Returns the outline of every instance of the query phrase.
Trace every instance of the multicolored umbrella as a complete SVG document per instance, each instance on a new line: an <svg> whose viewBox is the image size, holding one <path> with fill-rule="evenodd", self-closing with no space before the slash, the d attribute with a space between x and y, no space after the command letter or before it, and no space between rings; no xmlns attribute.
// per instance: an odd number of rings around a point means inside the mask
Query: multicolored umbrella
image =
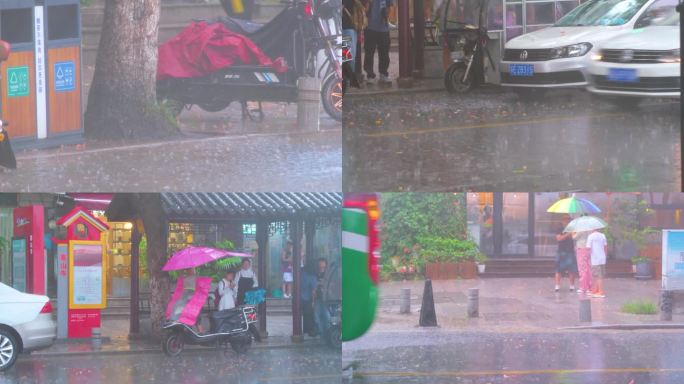
<svg viewBox="0 0 684 384"><path fill-rule="evenodd" d="M215 248L190 246L175 253L165 265L162 270L167 271L187 269L197 267L227 257L235 257L248 258L254 256L250 254L224 250Z"/></svg>
<svg viewBox="0 0 684 384"><path fill-rule="evenodd" d="M597 217L593 216L582 216L572 220L565 228L563 232L581 232L590 231L607 227L607 223L603 220Z"/></svg>
<svg viewBox="0 0 684 384"><path fill-rule="evenodd" d="M601 212L600 208L590 201L586 199L581 198L577 198L573 195L572 197L562 199L556 202L550 207L549 207L546 212L553 213L586 214L593 214Z"/></svg>

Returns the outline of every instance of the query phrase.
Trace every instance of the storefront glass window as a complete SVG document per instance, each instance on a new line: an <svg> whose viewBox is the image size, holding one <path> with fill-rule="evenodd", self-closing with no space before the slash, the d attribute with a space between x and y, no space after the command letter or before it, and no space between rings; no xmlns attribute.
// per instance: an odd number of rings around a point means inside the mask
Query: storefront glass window
<svg viewBox="0 0 684 384"><path fill-rule="evenodd" d="M510 3L506 5L506 20L505 18L506 26L506 37L508 41L513 38L523 34L523 9L522 4L518 3L510 4Z"/></svg>
<svg viewBox="0 0 684 384"><path fill-rule="evenodd" d="M493 0L488 2L488 23L487 27L488 31L499 31L503 30L503 14L504 2L500 0Z"/></svg>
<svg viewBox="0 0 684 384"><path fill-rule="evenodd" d="M481 252L488 256L494 256L493 229L493 193L467 193L467 217L469 236L479 245Z"/></svg>
<svg viewBox="0 0 684 384"><path fill-rule="evenodd" d="M502 255L529 255L528 245L529 237L528 229L529 201L528 193L503 193L502 223L503 221Z"/></svg>

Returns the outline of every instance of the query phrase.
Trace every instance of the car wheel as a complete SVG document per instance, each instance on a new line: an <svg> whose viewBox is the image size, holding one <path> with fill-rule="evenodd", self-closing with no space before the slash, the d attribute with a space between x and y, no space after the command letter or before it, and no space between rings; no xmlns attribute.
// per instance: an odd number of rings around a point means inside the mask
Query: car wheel
<svg viewBox="0 0 684 384"><path fill-rule="evenodd" d="M15 362L17 358L18 354L18 347L17 342L14 336L7 331L0 329L0 372L9 369Z"/></svg>

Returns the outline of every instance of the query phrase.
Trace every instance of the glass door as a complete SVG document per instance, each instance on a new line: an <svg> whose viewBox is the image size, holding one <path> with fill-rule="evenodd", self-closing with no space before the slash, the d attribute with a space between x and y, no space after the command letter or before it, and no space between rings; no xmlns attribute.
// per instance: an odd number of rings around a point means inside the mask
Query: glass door
<svg viewBox="0 0 684 384"><path fill-rule="evenodd" d="M501 255L505 257L510 256L526 257L530 255L530 222L529 218L530 214L530 206L529 202L530 198L528 193L503 193L501 212Z"/></svg>

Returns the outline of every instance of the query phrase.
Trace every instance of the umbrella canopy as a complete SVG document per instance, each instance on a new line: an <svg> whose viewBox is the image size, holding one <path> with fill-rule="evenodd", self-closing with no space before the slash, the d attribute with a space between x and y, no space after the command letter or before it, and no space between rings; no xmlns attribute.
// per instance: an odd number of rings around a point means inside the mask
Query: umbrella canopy
<svg viewBox="0 0 684 384"><path fill-rule="evenodd" d="M251 254L229 251L215 248L190 246L175 253L165 265L162 270L165 271L179 270L192 268L212 262L227 257L240 257L245 258L252 257Z"/></svg>
<svg viewBox="0 0 684 384"><path fill-rule="evenodd" d="M591 214L599 213L602 211L594 203L586 199L581 198L577 198L573 195L572 197L562 199L556 202L550 207L547 210L547 212L552 213L568 213Z"/></svg>
<svg viewBox="0 0 684 384"><path fill-rule="evenodd" d="M597 217L593 216L583 216L573 220L568 224L564 230L564 232L581 232L590 231L607 227L607 223L603 220Z"/></svg>

